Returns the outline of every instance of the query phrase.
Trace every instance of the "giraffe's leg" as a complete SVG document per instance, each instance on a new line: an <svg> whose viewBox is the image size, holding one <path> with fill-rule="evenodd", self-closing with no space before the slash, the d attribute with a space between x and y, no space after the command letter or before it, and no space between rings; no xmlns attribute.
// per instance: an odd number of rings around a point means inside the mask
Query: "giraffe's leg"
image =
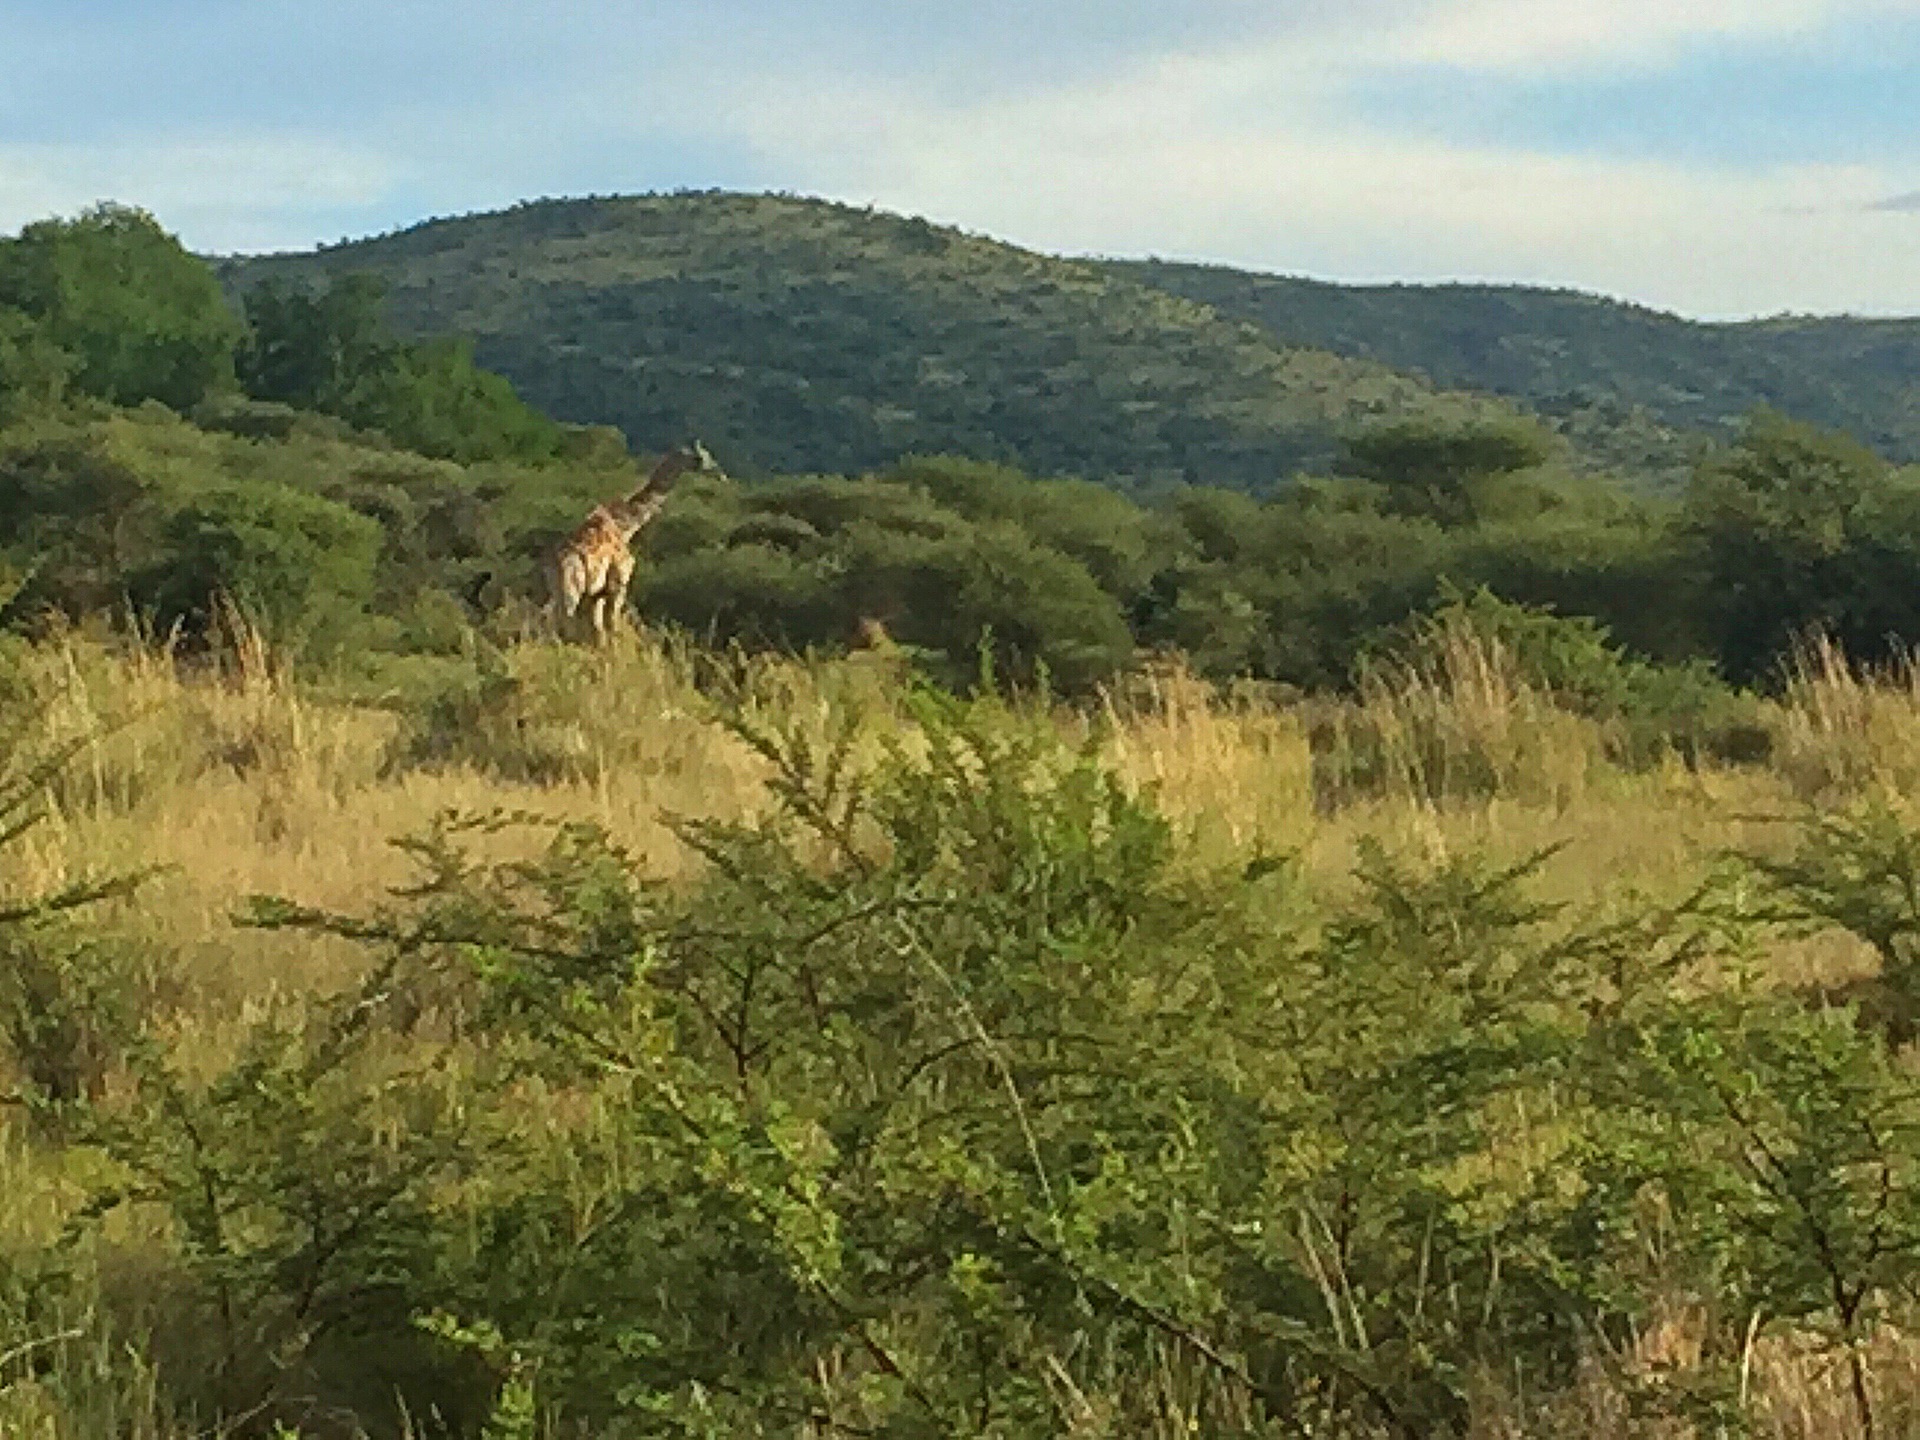
<svg viewBox="0 0 1920 1440"><path fill-rule="evenodd" d="M556 557L548 560L543 568L542 577L545 583L545 614L550 632L556 635L563 635L564 612L563 575L561 562Z"/></svg>
<svg viewBox="0 0 1920 1440"><path fill-rule="evenodd" d="M585 596L587 581L586 568L579 556L570 554L561 557L553 566L551 576L551 612L556 635L563 642L571 638L577 616Z"/></svg>
<svg viewBox="0 0 1920 1440"><path fill-rule="evenodd" d="M611 569L608 579L608 627L609 631L624 623L627 617L626 601L628 589L636 564L629 556Z"/></svg>

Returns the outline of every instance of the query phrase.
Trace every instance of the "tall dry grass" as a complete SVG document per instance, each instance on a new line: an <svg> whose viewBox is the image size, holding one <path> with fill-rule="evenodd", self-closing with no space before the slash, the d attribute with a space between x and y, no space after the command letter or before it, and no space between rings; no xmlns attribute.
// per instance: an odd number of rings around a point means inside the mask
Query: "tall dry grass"
<svg viewBox="0 0 1920 1440"><path fill-rule="evenodd" d="M1370 794L1427 806L1501 798L1563 811L1581 800L1604 761L1604 738L1600 727L1561 704L1547 687L1527 677L1500 638L1460 621L1446 625L1431 644L1412 656L1382 661L1362 673L1358 702L1326 705L1320 726L1318 780L1323 803L1337 809Z"/></svg>
<svg viewBox="0 0 1920 1440"><path fill-rule="evenodd" d="M1920 662L1913 653L1877 670L1856 666L1824 635L1798 645L1787 660L1785 692L1774 714L1775 767L1797 797L1817 803L1875 789L1909 795L1920 789Z"/></svg>
<svg viewBox="0 0 1920 1440"><path fill-rule="evenodd" d="M189 664L162 646L71 638L16 654L0 683L0 721L26 753L82 742L53 788L50 818L8 860L10 885L44 888L82 874L157 864L161 875L108 918L166 952L177 1007L201 1027L283 994L341 983L354 956L234 928L230 917L247 896L275 892L334 909L362 908L408 872L388 840L420 832L445 810L511 809L599 823L654 872L671 879L693 863L671 821L741 816L766 803L764 762L718 723L715 693L822 737L849 726L871 754L909 734L899 668L870 654L829 661L714 656L653 634L631 634L603 652L529 642L467 661L419 661L374 681L294 675L243 625L233 625L220 655ZM1098 739L1119 774L1153 794L1203 860L1288 852L1328 881L1345 873L1366 835L1440 855L1469 846L1513 858L1558 844L1545 884L1566 901L1684 893L1727 848L1765 846L1775 829L1762 821L1815 797L1870 788L1919 796L1920 689L1912 679L1858 676L1831 650L1814 651L1768 719L1776 737L1770 766L1617 768L1608 762L1605 730L1524 677L1496 641L1459 633L1432 662L1375 671L1355 697L1279 703L1223 692L1174 665L1149 670L1114 688L1095 709L1060 710L1060 724ZM1797 975L1858 961L1846 944L1822 939L1778 958Z"/></svg>

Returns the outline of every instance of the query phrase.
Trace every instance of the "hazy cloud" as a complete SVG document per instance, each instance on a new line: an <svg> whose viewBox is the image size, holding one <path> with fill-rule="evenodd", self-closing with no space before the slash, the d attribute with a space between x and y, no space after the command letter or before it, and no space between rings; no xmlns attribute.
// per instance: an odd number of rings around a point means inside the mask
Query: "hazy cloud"
<svg viewBox="0 0 1920 1440"><path fill-rule="evenodd" d="M1672 63L1690 48L1708 42L1782 41L1842 24L1891 14L1920 13L1920 0L1454 0L1437 6L1388 37L1388 53L1397 60L1451 65L1473 70L1522 70Z"/></svg>

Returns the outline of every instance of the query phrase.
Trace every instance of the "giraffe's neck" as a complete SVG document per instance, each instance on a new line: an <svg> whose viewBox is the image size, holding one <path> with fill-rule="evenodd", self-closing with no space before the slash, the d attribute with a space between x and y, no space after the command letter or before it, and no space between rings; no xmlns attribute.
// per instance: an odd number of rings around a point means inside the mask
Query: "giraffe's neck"
<svg viewBox="0 0 1920 1440"><path fill-rule="evenodd" d="M628 509L639 510L692 466L692 460L680 451L673 451L664 456L655 466L642 486L626 499L625 505Z"/></svg>
<svg viewBox="0 0 1920 1440"><path fill-rule="evenodd" d="M643 485L623 500L609 502L601 508L619 529L623 542L630 544L638 531L646 526L663 508L672 483L693 464L690 460L678 451L664 457L654 468Z"/></svg>

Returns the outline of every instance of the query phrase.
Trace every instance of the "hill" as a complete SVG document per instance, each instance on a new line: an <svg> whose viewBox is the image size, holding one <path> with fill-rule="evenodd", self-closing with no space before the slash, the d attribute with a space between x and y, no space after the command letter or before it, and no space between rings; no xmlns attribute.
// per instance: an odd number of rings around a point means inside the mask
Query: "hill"
<svg viewBox="0 0 1920 1440"><path fill-rule="evenodd" d="M882 466L909 452L947 452L1014 464L1034 473L1086 475L1141 490L1190 480L1258 492L1331 461L1342 435L1374 418L1492 416L1507 407L1484 397L1445 393L1376 362L1276 344L1259 329L1118 273L881 212L783 197L697 194L540 202L493 214L442 220L318 252L221 261L227 286L240 294L268 279L310 282L364 270L387 283L390 321L405 335L471 335L480 362L506 375L530 402L566 422L618 424L637 447L656 448L698 431L738 470L853 473Z"/></svg>
<svg viewBox="0 0 1920 1440"><path fill-rule="evenodd" d="M1211 306L1225 316L1255 324L1282 345L1308 346L1426 376L1436 386L1501 394L1564 422L1585 415L1612 437L1635 410L1659 429L1725 432L1758 406L1769 406L1806 422L1846 431L1893 459L1920 460L1920 320L1788 317L1732 324L1704 323L1587 294L1512 286L1352 286L1203 265L1123 261L1104 264L1106 272Z"/></svg>

